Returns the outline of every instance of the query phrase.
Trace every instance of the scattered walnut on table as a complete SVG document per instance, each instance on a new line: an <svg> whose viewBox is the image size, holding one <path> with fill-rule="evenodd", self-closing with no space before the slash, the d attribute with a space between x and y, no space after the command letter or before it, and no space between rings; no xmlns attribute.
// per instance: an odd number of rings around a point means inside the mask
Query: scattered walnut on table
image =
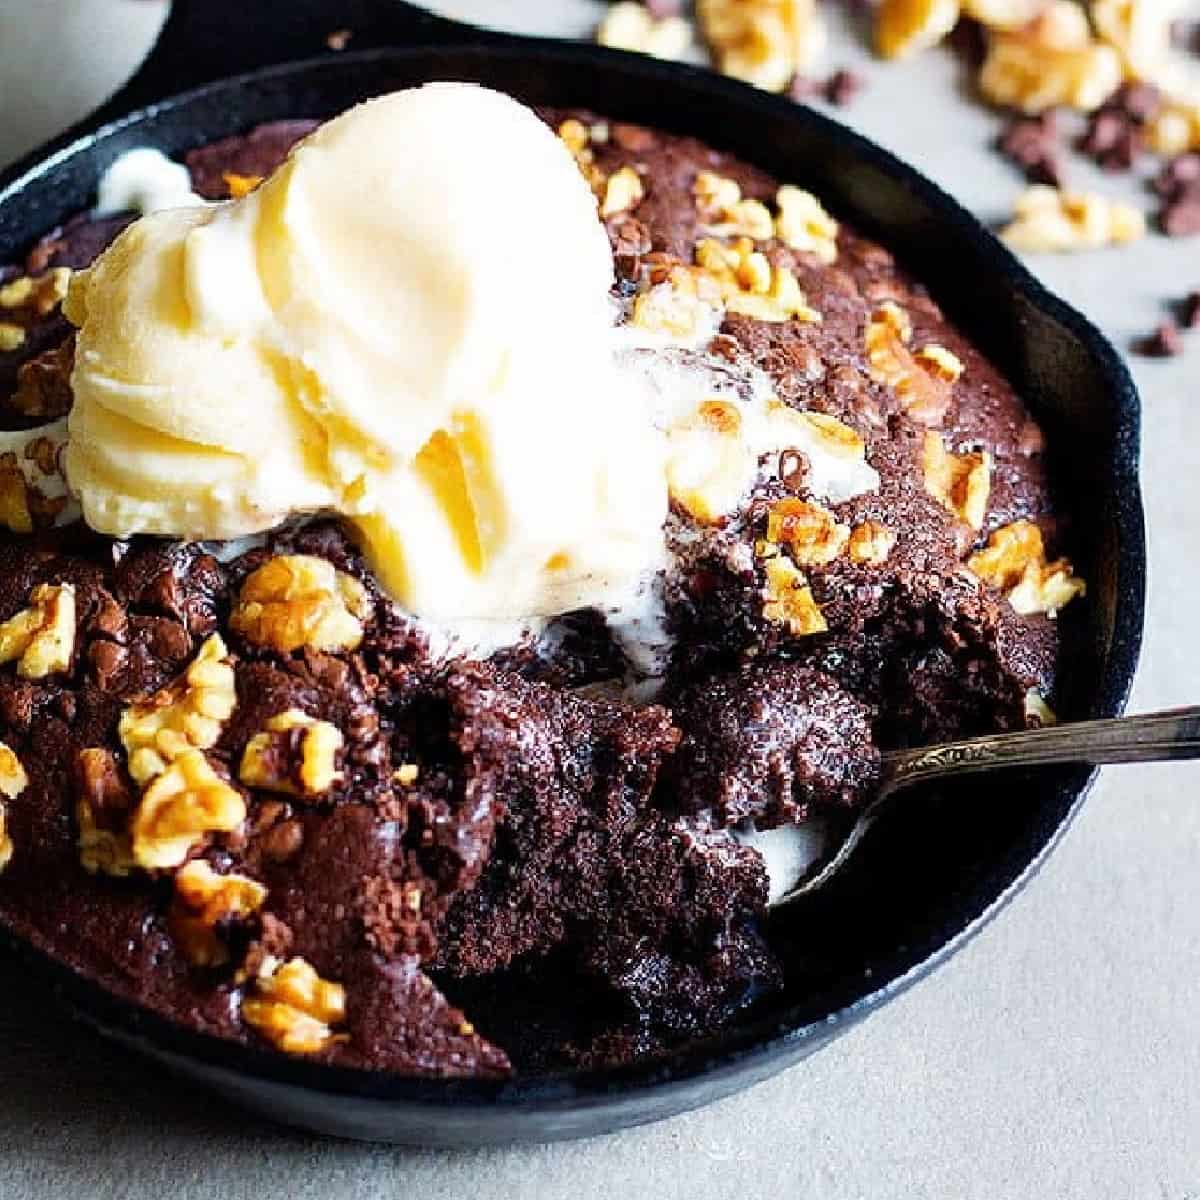
<svg viewBox="0 0 1200 1200"><path fill-rule="evenodd" d="M1013 221L1002 230L1001 236L1011 247L1024 252L1067 252L1130 242L1146 234L1146 218L1138 208L1094 194L1066 192L1049 186L1036 185L1027 189L1016 201Z"/></svg>
<svg viewBox="0 0 1200 1200"><path fill-rule="evenodd" d="M815 0L697 0L696 12L701 30L712 50L718 69L723 73L769 91L785 92L796 74L805 70L815 61L826 41L825 29Z"/></svg>
<svg viewBox="0 0 1200 1200"><path fill-rule="evenodd" d="M621 0L610 6L596 31L596 40L600 45L644 54L663 59L678 59L684 55L692 43L692 30L688 21L677 15L656 16L649 8L632 0Z"/></svg>

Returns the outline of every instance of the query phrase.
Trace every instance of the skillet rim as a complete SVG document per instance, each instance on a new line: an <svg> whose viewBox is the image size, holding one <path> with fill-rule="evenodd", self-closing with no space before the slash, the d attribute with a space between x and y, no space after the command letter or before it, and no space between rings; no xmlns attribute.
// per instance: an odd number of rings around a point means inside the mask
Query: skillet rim
<svg viewBox="0 0 1200 1200"><path fill-rule="evenodd" d="M188 1029L102 987L0 924L0 939L51 979L51 985L86 1022L153 1055L193 1060L204 1067L303 1090L429 1108L475 1106L538 1114L593 1108L611 1112L619 1100L680 1090L705 1078L720 1084L700 1104L777 1072L844 1031L942 964L985 927L1041 868L1082 806L1098 772L1079 769L1063 774L1064 790L1075 793L1062 817L1013 877L946 940L905 970L817 1020L794 1020L798 1004L777 1016L756 1019L698 1042L688 1043L663 1058L620 1067L567 1071L502 1081L419 1078L301 1060ZM842 139L849 151L913 191L920 203L973 239L984 264L1004 277L1014 293L1058 324L1093 360L1113 396L1112 460L1113 522L1118 534L1114 565L1118 603L1109 651L1092 706L1094 715L1117 715L1124 707L1136 669L1144 624L1146 548L1139 478L1140 401L1129 370L1116 350L1090 321L1047 289L1018 259L948 193L885 149L821 114L697 68L574 43L487 33L465 43L460 37L420 45L369 49L288 62L224 77L113 117L103 110L0 173L0 230L5 203L49 171L114 134L231 88L363 62L409 59L435 51L605 66L675 85L685 81L714 97L802 118L822 135Z"/></svg>

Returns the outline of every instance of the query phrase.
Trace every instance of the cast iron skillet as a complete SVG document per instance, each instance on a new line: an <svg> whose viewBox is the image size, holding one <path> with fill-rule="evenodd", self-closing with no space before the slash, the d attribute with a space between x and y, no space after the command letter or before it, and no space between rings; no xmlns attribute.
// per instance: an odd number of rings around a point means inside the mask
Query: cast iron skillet
<svg viewBox="0 0 1200 1200"><path fill-rule="evenodd" d="M177 0L159 42L133 80L90 119L0 176L0 261L11 261L51 226L90 203L98 175L121 151L147 143L174 154L273 118L329 116L368 96L434 79L476 80L531 102L590 106L606 114L698 135L790 180L816 189L835 212L883 242L924 280L949 313L1006 372L1048 429L1064 508L1076 514L1072 550L1090 589L1063 624L1069 658L1055 706L1068 719L1117 715L1131 683L1142 631L1145 553L1137 468L1140 402L1119 356L1081 316L1048 294L997 241L947 195L890 155L818 113L699 70L578 45L494 35L447 22L395 0L337 0L273 6L246 0ZM808 904L776 917L772 935L789 978L784 994L720 1037L684 1047L666 1061L506 1082L423 1081L319 1065L194 1034L104 992L26 945L16 947L73 1009L104 1033L272 1118L338 1136L427 1144L460 1145L563 1138L603 1132L681 1112L751 1085L808 1055L950 956L1031 876L1076 812L1093 777L1086 769L1043 770L1027 778L1001 777L915 796L879 824L847 873ZM340 26L355 31L348 51L330 54L324 36Z"/></svg>

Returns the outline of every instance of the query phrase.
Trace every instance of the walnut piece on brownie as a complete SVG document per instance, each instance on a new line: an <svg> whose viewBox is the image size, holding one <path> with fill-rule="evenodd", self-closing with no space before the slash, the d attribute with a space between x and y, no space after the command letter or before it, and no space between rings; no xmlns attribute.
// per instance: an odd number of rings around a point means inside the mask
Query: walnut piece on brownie
<svg viewBox="0 0 1200 1200"><path fill-rule="evenodd" d="M16 753L6 744L0 741L0 796L10 800L18 796L28 785L28 776ZM11 860L14 850L14 846L8 830L6 805L0 800L0 872L2 872Z"/></svg>
<svg viewBox="0 0 1200 1200"><path fill-rule="evenodd" d="M258 912L267 897L267 888L259 882L236 872L218 874L207 861L198 859L186 863L175 873L173 898L167 917L168 929L183 955L193 966L212 967L225 965L230 959L229 949L223 934L232 923L242 921Z"/></svg>
<svg viewBox="0 0 1200 1200"><path fill-rule="evenodd" d="M848 543L848 553L851 560L857 564L877 566L886 562L897 540L897 535L894 530L879 522L868 520L852 529Z"/></svg>
<svg viewBox="0 0 1200 1200"><path fill-rule="evenodd" d="M793 561L800 566L825 565L837 558L845 549L850 538L850 526L839 523L831 512L819 505L793 497L785 497L775 501L768 512L767 541L773 545L786 547Z"/></svg>
<svg viewBox="0 0 1200 1200"><path fill-rule="evenodd" d="M1035 523L1021 519L993 531L985 548L972 555L965 564L974 574L1004 593L1015 610L1021 614L1042 613L1052 616L1075 597L1086 593L1085 581L1075 576L1070 562L1063 557L1048 563L1042 533Z"/></svg>
<svg viewBox="0 0 1200 1200"><path fill-rule="evenodd" d="M38 679L69 670L74 648L76 625L75 588L71 583L57 584L38 584L30 594L30 606L0 624L0 664L17 660L17 675L27 679Z"/></svg>
<svg viewBox="0 0 1200 1200"><path fill-rule="evenodd" d="M344 741L341 731L330 722L317 719L298 709L290 709L268 719L264 730L254 735L245 746L239 770L239 778L244 785L286 794L314 797L328 792L343 775L337 763Z"/></svg>
<svg viewBox="0 0 1200 1200"><path fill-rule="evenodd" d="M76 757L77 802L75 810L77 825L76 845L80 864L90 875L100 873L119 878L127 877L137 868L126 826L128 815L136 803L133 787L122 771L111 751L100 746L80 749Z"/></svg>
<svg viewBox="0 0 1200 1200"><path fill-rule="evenodd" d="M990 453L985 451L956 454L948 450L942 437L930 430L923 440L922 465L925 489L945 507L975 530L981 529L984 521L990 489L992 458Z"/></svg>
<svg viewBox="0 0 1200 1200"><path fill-rule="evenodd" d="M242 1019L282 1052L299 1055L315 1054L344 1035L336 1035L331 1027L344 1021L346 1016L346 992L342 985L322 979L304 958L294 957L283 963L268 961L253 983L253 993L242 1000L241 1011Z"/></svg>
<svg viewBox="0 0 1200 1200"><path fill-rule="evenodd" d="M132 816L129 827L133 859L138 866L148 870L178 866L211 834L232 832L240 827L246 816L246 806L242 795L217 773L202 751L188 748L176 756L162 772L152 779Z"/></svg>
<svg viewBox="0 0 1200 1200"><path fill-rule="evenodd" d="M231 627L255 644L286 653L303 648L326 651L356 650L363 638L363 622L371 616L372 606L364 585L352 576L337 570L328 560L310 555L281 555L272 558L246 577L230 619Z"/></svg>
<svg viewBox="0 0 1200 1200"><path fill-rule="evenodd" d="M224 641L214 633L205 642L181 678L146 701L128 706L121 715L117 732L126 751L129 771L136 783L144 787L185 750L211 748L219 740L223 726L236 707L235 676Z"/></svg>
<svg viewBox="0 0 1200 1200"><path fill-rule="evenodd" d="M785 626L789 633L798 638L828 631L828 625L804 575L790 560L769 547L764 565L765 575L762 615L770 623Z"/></svg>
<svg viewBox="0 0 1200 1200"><path fill-rule="evenodd" d="M922 425L937 426L943 423L951 401L953 385L963 373L963 364L952 352L936 344L925 345L915 353L909 347L913 332L911 320L905 309L892 300L884 300L872 313L865 327L864 342L871 378L892 388L908 416Z"/></svg>

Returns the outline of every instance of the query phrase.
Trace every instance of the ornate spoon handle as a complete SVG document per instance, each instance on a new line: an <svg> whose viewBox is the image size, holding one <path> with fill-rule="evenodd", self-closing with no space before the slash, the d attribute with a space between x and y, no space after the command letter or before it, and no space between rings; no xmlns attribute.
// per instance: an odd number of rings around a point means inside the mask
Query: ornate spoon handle
<svg viewBox="0 0 1200 1200"><path fill-rule="evenodd" d="M1030 766L1061 763L1086 763L1094 765L1200 758L1200 707L1193 706L1154 714L1060 725L1042 729L987 736L934 746L886 753L883 757L883 793L944 776L985 771L1004 766Z"/></svg>

